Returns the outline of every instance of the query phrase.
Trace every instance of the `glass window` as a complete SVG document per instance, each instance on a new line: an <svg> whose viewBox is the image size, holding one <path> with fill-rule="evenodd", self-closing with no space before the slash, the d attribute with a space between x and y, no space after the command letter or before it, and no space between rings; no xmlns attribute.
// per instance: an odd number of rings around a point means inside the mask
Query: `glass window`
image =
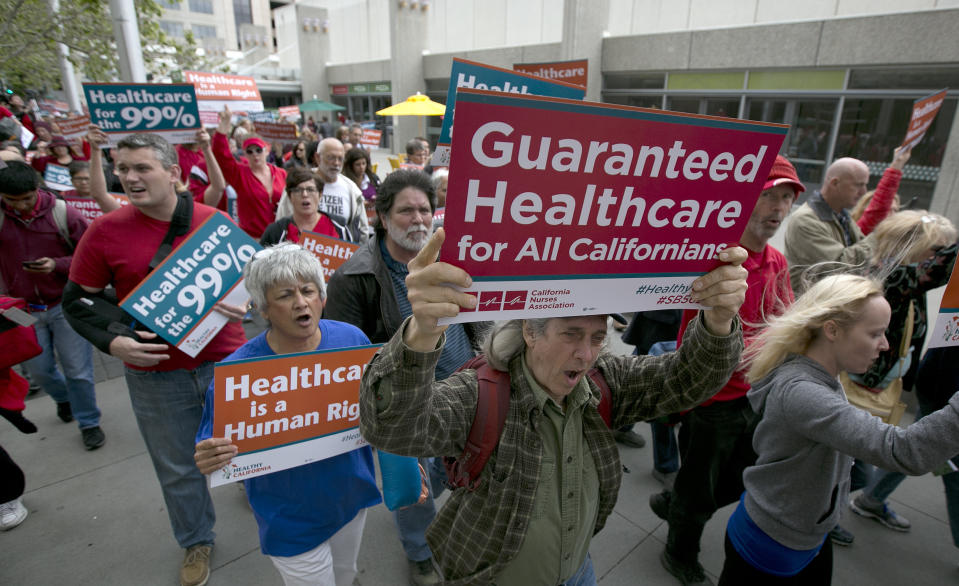
<svg viewBox="0 0 959 586"><path fill-rule="evenodd" d="M201 13L206 14L212 14L214 13L212 0L189 0L189 8L191 12Z"/></svg>
<svg viewBox="0 0 959 586"><path fill-rule="evenodd" d="M739 113L739 105L740 101L738 98L734 99L722 98L706 99L706 109L705 114L715 116L738 118Z"/></svg>
<svg viewBox="0 0 959 586"><path fill-rule="evenodd" d="M934 90L949 87L954 88L959 86L959 66L913 66L908 68L883 68L851 69L848 88L853 89L925 89Z"/></svg>
<svg viewBox="0 0 959 586"><path fill-rule="evenodd" d="M746 112L748 120L788 124L790 129L779 153L788 157L795 166L799 177L810 189L817 185L821 184L830 133L838 99L803 100L775 98L773 99L750 99L747 103Z"/></svg>
<svg viewBox="0 0 959 586"><path fill-rule="evenodd" d="M605 103L638 107L656 109L661 109L662 105L662 95L657 95L627 96L617 95L615 96L606 96L604 100Z"/></svg>
<svg viewBox="0 0 959 586"><path fill-rule="evenodd" d="M192 24L191 29L196 37L201 38L216 38L217 34L215 26Z"/></svg>
<svg viewBox="0 0 959 586"><path fill-rule="evenodd" d="M862 160L869 166L871 175L870 189L874 188L891 159L893 151L902 141L910 120L914 99L853 99L847 98L843 109L834 157L852 157ZM923 139L915 148L904 170L899 192L902 205L913 203L911 207L928 209L937 179L950 129L956 112L956 99L947 99Z"/></svg>
<svg viewBox="0 0 959 586"><path fill-rule="evenodd" d="M180 8L181 0L159 0L158 3L162 8L168 9L179 10Z"/></svg>
<svg viewBox="0 0 959 586"><path fill-rule="evenodd" d="M696 97L682 97L670 96L667 101L667 110L679 112L698 114L700 113L700 105L701 99Z"/></svg>
<svg viewBox="0 0 959 586"><path fill-rule="evenodd" d="M607 74L604 79L605 83L605 89L663 89L665 85L665 75L661 73L647 74Z"/></svg>
<svg viewBox="0 0 959 586"><path fill-rule="evenodd" d="M233 0L235 22L238 29L240 24L252 24L252 10L250 0Z"/></svg>
<svg viewBox="0 0 959 586"><path fill-rule="evenodd" d="M182 23L178 22L161 20L159 24L162 31L168 35L175 37L182 38L184 35L184 28Z"/></svg>

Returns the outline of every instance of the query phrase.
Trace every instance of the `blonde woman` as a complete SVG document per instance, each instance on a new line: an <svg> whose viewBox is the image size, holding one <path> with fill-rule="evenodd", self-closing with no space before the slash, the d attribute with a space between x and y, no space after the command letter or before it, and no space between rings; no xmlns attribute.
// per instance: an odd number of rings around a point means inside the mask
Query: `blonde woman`
<svg viewBox="0 0 959 586"><path fill-rule="evenodd" d="M919 475L934 468L959 451L959 396L953 396L947 406L905 429L892 426L848 404L837 376L841 371L862 372L889 346L884 335L891 314L878 281L855 275L833 275L818 281L781 316L772 320L751 346L747 358L751 362L747 377L752 386L747 396L754 410L762 416L752 441L759 458L743 475L745 493L728 523L725 543L726 557L720 584L831 584L832 546L826 535L837 523L849 493L850 469L853 457L908 474Z"/></svg>

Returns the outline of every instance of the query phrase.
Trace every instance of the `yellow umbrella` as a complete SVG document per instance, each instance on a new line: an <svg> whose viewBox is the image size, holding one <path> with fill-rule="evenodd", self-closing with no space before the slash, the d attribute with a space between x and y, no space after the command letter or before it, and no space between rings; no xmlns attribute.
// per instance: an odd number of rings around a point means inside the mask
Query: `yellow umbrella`
<svg viewBox="0 0 959 586"><path fill-rule="evenodd" d="M446 106L433 101L426 96L418 92L402 102L380 110L376 112L377 115L388 116L401 116L405 115L428 116L441 116L445 114L446 110Z"/></svg>

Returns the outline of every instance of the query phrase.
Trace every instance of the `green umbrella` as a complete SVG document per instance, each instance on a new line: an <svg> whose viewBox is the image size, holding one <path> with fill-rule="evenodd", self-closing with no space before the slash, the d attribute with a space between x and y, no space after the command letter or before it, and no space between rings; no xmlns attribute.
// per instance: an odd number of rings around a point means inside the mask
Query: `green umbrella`
<svg viewBox="0 0 959 586"><path fill-rule="evenodd" d="M312 99L304 103L299 106L300 111L304 112L309 111L337 111L347 109L342 106L316 99Z"/></svg>

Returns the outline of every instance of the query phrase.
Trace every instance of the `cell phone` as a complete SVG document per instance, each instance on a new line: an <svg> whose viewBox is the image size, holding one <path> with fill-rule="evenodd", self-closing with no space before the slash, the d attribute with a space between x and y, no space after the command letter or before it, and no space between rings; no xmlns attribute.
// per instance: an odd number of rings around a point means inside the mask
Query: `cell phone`
<svg viewBox="0 0 959 586"><path fill-rule="evenodd" d="M44 261L31 260L29 261L24 261L22 262L22 266L29 268L31 268L42 265Z"/></svg>

